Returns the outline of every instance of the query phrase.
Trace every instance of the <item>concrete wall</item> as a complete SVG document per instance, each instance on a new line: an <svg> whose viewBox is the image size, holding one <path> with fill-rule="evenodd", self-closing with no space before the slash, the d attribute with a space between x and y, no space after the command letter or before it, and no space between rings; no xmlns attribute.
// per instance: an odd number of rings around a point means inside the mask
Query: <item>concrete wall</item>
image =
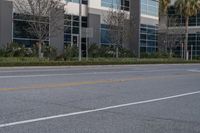
<svg viewBox="0 0 200 133"><path fill-rule="evenodd" d="M0 0L0 47L5 46L7 44L12 42L12 19L13 5L11 1L4 0Z"/></svg>
<svg viewBox="0 0 200 133"><path fill-rule="evenodd" d="M131 8L130 9L130 17L131 21L130 28L131 26L130 33L130 40L129 47L131 51L133 51L134 54L139 57L140 55L140 20L141 22L140 18L141 20L140 9L141 8L140 3L141 3L140 0L131 0L130 3Z"/></svg>
<svg viewBox="0 0 200 133"><path fill-rule="evenodd" d="M64 16L62 8L60 11L55 11L57 12L55 15L54 10L51 14L51 18L53 18L52 22L50 19L50 45L56 48L57 50L58 55L60 55L64 53L64 25L63 27L64 23Z"/></svg>
<svg viewBox="0 0 200 133"><path fill-rule="evenodd" d="M141 23L140 21L141 24L154 25L155 26L159 24L159 21L157 17L151 17L143 16L142 14L141 19Z"/></svg>
<svg viewBox="0 0 200 133"><path fill-rule="evenodd" d="M79 4L77 3L70 2L66 5L65 10L67 14L77 15L78 17L79 13ZM82 16L87 16L87 9L88 9L87 5L82 4Z"/></svg>
<svg viewBox="0 0 200 133"><path fill-rule="evenodd" d="M93 38L90 38L89 40L89 44L95 44L93 43L98 44L102 43L100 42L101 36L101 32L100 30L101 26L101 22L100 24L101 20L101 16L96 14L93 14L89 13L88 16L88 26L93 29Z"/></svg>
<svg viewBox="0 0 200 133"><path fill-rule="evenodd" d="M101 9L101 0L88 0L88 7L90 8Z"/></svg>

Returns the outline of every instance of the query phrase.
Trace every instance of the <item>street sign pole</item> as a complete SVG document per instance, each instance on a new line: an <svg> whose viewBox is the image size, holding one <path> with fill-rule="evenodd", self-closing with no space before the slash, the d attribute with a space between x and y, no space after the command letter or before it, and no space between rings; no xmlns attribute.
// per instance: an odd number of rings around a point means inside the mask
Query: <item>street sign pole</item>
<svg viewBox="0 0 200 133"><path fill-rule="evenodd" d="M191 45L191 60L193 60L193 45Z"/></svg>
<svg viewBox="0 0 200 133"><path fill-rule="evenodd" d="M88 53L89 41L88 37L86 37L86 59L88 62Z"/></svg>
<svg viewBox="0 0 200 133"><path fill-rule="evenodd" d="M79 61L83 60L82 59L82 0L79 0Z"/></svg>

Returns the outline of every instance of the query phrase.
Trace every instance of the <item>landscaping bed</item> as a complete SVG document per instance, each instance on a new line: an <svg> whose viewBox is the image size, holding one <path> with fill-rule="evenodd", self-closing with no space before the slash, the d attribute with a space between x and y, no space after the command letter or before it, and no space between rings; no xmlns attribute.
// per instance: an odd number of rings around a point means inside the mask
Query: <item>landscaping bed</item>
<svg viewBox="0 0 200 133"><path fill-rule="evenodd" d="M70 60L65 61L63 60L54 61L46 59L30 58L26 57L16 58L6 58L2 57L4 58L0 58L0 67L25 66L68 66L87 65L119 65L138 64L179 64L184 63L182 64L189 63L200 63L200 60L196 60L188 61L183 60L174 58L170 59L157 59L159 58L151 59L146 59L128 58L118 58L120 59L112 58L92 58L87 61L88 60L84 59L80 62L76 59Z"/></svg>

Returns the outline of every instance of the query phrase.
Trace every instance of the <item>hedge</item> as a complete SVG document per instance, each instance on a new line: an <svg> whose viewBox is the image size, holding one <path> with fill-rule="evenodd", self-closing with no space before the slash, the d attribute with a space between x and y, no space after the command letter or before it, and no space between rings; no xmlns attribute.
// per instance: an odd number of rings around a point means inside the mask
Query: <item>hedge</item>
<svg viewBox="0 0 200 133"><path fill-rule="evenodd" d="M22 66L70 66L87 65L116 65L141 64L173 64L190 63L200 63L200 60L187 61L175 59L111 59L113 60L109 59L105 60L101 59L100 60L96 60L82 61L81 62L77 61L44 61L34 61L36 60L31 61L25 60L27 61L6 61L0 62L0 67Z"/></svg>

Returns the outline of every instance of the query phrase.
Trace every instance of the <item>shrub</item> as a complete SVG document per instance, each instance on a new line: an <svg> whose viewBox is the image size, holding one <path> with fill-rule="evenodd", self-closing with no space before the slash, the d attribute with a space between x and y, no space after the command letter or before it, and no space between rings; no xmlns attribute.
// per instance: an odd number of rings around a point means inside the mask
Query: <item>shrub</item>
<svg viewBox="0 0 200 133"><path fill-rule="evenodd" d="M125 48L120 47L119 50L119 55L121 58L134 57L134 54L129 50Z"/></svg>
<svg viewBox="0 0 200 133"><path fill-rule="evenodd" d="M6 49L5 48L1 48L0 51L0 57L5 57L6 53Z"/></svg>
<svg viewBox="0 0 200 133"><path fill-rule="evenodd" d="M66 61L66 59L70 60L75 57L78 57L78 47L76 45L70 46L72 45L69 45L65 47L64 52L64 57Z"/></svg>
<svg viewBox="0 0 200 133"><path fill-rule="evenodd" d="M94 44L90 45L90 46L88 50L89 52L89 57L93 58L102 57L115 57L116 55L116 49L112 46L103 46L99 47L98 45ZM122 57L133 57L133 55L131 51L127 49L120 47L119 50L119 56Z"/></svg>
<svg viewBox="0 0 200 133"><path fill-rule="evenodd" d="M11 44L6 44L8 45L4 48L0 49L0 57L38 57L38 47L35 45L32 46L34 47L24 47L26 46L21 44L15 43L9 43ZM44 57L51 59L53 59L57 56L56 49L54 47L46 45L43 45L42 48L42 52L44 53Z"/></svg>
<svg viewBox="0 0 200 133"><path fill-rule="evenodd" d="M9 57L24 57L26 55L26 51L25 46L20 44L14 43L9 43L11 44L7 44L6 51L6 55L4 56Z"/></svg>
<svg viewBox="0 0 200 133"><path fill-rule="evenodd" d="M43 45L42 48L42 53L43 53L45 58L47 58L51 60L54 60L57 56L57 52L56 48L55 48L52 46L47 45Z"/></svg>
<svg viewBox="0 0 200 133"><path fill-rule="evenodd" d="M195 56L197 57L193 57L193 59L200 60L200 56Z"/></svg>
<svg viewBox="0 0 200 133"><path fill-rule="evenodd" d="M100 53L101 53L99 46L95 44L93 44L89 46L88 51L88 56L92 58L95 58L100 57Z"/></svg>
<svg viewBox="0 0 200 133"><path fill-rule="evenodd" d="M33 49L31 48L27 48L23 45L15 43L9 43L11 44L7 44L6 47L0 49L0 57L33 57L34 55L33 53Z"/></svg>
<svg viewBox="0 0 200 133"><path fill-rule="evenodd" d="M102 46L100 50L101 53L100 54L101 57L115 57L115 50L113 46Z"/></svg>
<svg viewBox="0 0 200 133"><path fill-rule="evenodd" d="M141 58L169 58L170 56L168 53L156 52L152 53L141 53Z"/></svg>

